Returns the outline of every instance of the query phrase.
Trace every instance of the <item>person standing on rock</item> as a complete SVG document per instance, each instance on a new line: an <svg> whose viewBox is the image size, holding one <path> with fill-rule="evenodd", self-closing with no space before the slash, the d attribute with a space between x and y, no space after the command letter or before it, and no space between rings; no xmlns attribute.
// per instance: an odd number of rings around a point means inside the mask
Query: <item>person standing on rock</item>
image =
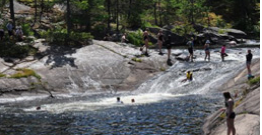
<svg viewBox="0 0 262 135"><path fill-rule="evenodd" d="M167 65L171 66L174 64L172 64L170 56L171 56L171 47L172 49L171 40L171 35L168 35L167 40L165 42L166 47L168 51L167 57L168 55L167 64Z"/></svg>
<svg viewBox="0 0 262 135"><path fill-rule="evenodd" d="M210 45L210 41L208 40L207 40L204 46L205 52L206 56L205 54L205 60L204 58L205 62L207 57L209 62L210 60L210 49L209 51L210 47L209 49Z"/></svg>
<svg viewBox="0 0 262 135"><path fill-rule="evenodd" d="M162 30L159 30L159 33L157 34L158 42L159 51L159 55L163 55L162 51L162 47L164 40L164 38Z"/></svg>
<svg viewBox="0 0 262 135"><path fill-rule="evenodd" d="M149 56L148 51L147 53L148 46L149 38L147 30L145 30L143 34L143 38L145 45L139 49L141 50L139 51L143 51L144 46L146 48L145 52L145 56Z"/></svg>
<svg viewBox="0 0 262 135"><path fill-rule="evenodd" d="M229 56L225 53L226 49L226 45L223 45L221 49L221 54L222 62L226 61L223 59L227 56Z"/></svg>
<svg viewBox="0 0 262 135"><path fill-rule="evenodd" d="M13 26L11 21L10 20L6 26L6 27L8 31L9 37L10 39L13 35Z"/></svg>
<svg viewBox="0 0 262 135"><path fill-rule="evenodd" d="M232 135L235 135L236 134L236 130L234 124L234 120L236 116L235 112L233 110L234 105L234 101L231 96L229 92L224 92L223 95L225 99L226 114L227 128L227 135L230 135L232 132Z"/></svg>
<svg viewBox="0 0 262 135"><path fill-rule="evenodd" d="M188 58L190 62L190 58L192 63L193 61L193 55L194 43L194 39L195 38L191 37L191 40L187 42L189 54Z"/></svg>
<svg viewBox="0 0 262 135"><path fill-rule="evenodd" d="M253 55L252 56L251 50L246 51L249 53L246 55L246 65L248 72L248 79L251 79L255 76L252 76L251 69L250 67Z"/></svg>

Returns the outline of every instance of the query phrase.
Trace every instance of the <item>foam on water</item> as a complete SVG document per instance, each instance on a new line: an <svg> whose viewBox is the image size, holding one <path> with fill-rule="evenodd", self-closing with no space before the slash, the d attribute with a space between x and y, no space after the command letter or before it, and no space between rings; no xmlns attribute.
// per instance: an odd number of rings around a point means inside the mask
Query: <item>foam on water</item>
<svg viewBox="0 0 262 135"><path fill-rule="evenodd" d="M163 100L173 99L179 96L183 96L181 95L166 94L160 93L148 93L150 94L130 95L122 96L120 97L123 104L119 103L116 102L116 97L104 98L100 99L96 101L79 101L67 103L51 104L47 104L41 105L41 110L43 111L47 111L51 113L59 113L75 111L93 111L101 109L116 107L119 107L129 105L135 105L148 104L162 101ZM30 111L28 112L37 111L36 108L37 107L32 107L23 109L25 111ZM133 98L135 101L135 103L130 102Z"/></svg>

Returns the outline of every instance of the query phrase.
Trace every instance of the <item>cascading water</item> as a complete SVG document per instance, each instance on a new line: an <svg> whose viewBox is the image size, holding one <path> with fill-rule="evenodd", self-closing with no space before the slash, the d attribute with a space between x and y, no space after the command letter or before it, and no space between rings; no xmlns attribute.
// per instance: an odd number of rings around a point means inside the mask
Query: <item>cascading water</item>
<svg viewBox="0 0 262 135"><path fill-rule="evenodd" d="M36 110L34 103L17 106L17 110L11 110L11 112L20 112L18 113L1 113L0 118L1 123L9 123L4 125L0 123L0 134L12 133L15 134L61 134L131 134L129 135L137 134L141 135L156 134L170 134L174 135L187 134L201 134L201 126L204 118L212 112L220 107L221 94L216 91L223 83L228 81L241 70L245 68L245 54L248 49L231 49L226 52L230 55L226 58L226 62L221 62L220 54L216 50L212 50L211 55L211 62L204 62L203 54L199 54L204 51L197 51L194 53L198 56L194 63L182 62L176 62L171 68L166 71L143 83L137 90L130 92L112 93L88 95L81 97L75 97L69 100L65 99L63 100L55 99L51 102L45 101L41 101L41 111ZM93 80L89 77L82 74L81 76L82 82L87 89L91 84L99 90L101 83ZM193 71L193 82L180 83L185 77L185 72L189 70ZM255 48L251 50L255 58L260 57L260 49ZM120 97L124 104L116 104L116 97ZM5 106L2 110L8 111L11 107ZM131 103L131 99L135 99L135 103ZM113 72L110 68L108 72Z"/></svg>

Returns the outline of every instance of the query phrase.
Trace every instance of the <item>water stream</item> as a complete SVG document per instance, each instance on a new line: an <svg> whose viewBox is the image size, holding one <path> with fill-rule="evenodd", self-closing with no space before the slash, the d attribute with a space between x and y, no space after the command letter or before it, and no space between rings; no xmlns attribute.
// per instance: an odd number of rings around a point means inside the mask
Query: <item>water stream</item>
<svg viewBox="0 0 262 135"><path fill-rule="evenodd" d="M162 134L179 135L198 135L202 133L201 128L205 117L222 106L222 96L218 89L224 83L230 80L236 74L240 71L245 68L245 56L247 49L228 49L229 56L226 58L226 62L222 62L219 53L212 49L211 56L211 62L204 62L203 50L196 50L197 57L194 63L182 62L176 62L171 68L164 72L145 82L141 85L135 91L114 93L107 92L101 93L86 93L81 96L72 94L70 97L59 97L55 99L48 99L32 101L26 101L19 103L4 103L0 108L0 134L23 135L97 135L105 134L108 135L156 135ZM82 78L84 85L87 89L91 86L100 89L99 83L86 76ZM186 70L194 71L193 76L194 80L192 82L180 83L185 77ZM254 58L260 57L260 48L252 48ZM78 87L71 77L72 82L72 86L67 88L73 89ZM116 103L116 97L120 97L124 104ZM41 110L36 110L36 106L41 106ZM135 103L131 103L131 99L135 99Z"/></svg>

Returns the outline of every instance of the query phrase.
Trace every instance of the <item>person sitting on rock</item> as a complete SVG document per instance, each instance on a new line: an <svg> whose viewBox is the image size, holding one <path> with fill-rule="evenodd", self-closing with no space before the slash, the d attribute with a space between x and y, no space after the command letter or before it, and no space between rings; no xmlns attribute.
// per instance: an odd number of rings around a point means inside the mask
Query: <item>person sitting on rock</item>
<svg viewBox="0 0 262 135"><path fill-rule="evenodd" d="M126 39L126 34L125 32L121 38L121 43L125 43L129 40Z"/></svg>
<svg viewBox="0 0 262 135"><path fill-rule="evenodd" d="M23 39L23 32L21 27L18 27L15 33L16 36L18 41L21 42Z"/></svg>
<svg viewBox="0 0 262 135"><path fill-rule="evenodd" d="M192 81L193 79L193 73L190 71L189 70L186 74L186 79L184 79L180 82Z"/></svg>

